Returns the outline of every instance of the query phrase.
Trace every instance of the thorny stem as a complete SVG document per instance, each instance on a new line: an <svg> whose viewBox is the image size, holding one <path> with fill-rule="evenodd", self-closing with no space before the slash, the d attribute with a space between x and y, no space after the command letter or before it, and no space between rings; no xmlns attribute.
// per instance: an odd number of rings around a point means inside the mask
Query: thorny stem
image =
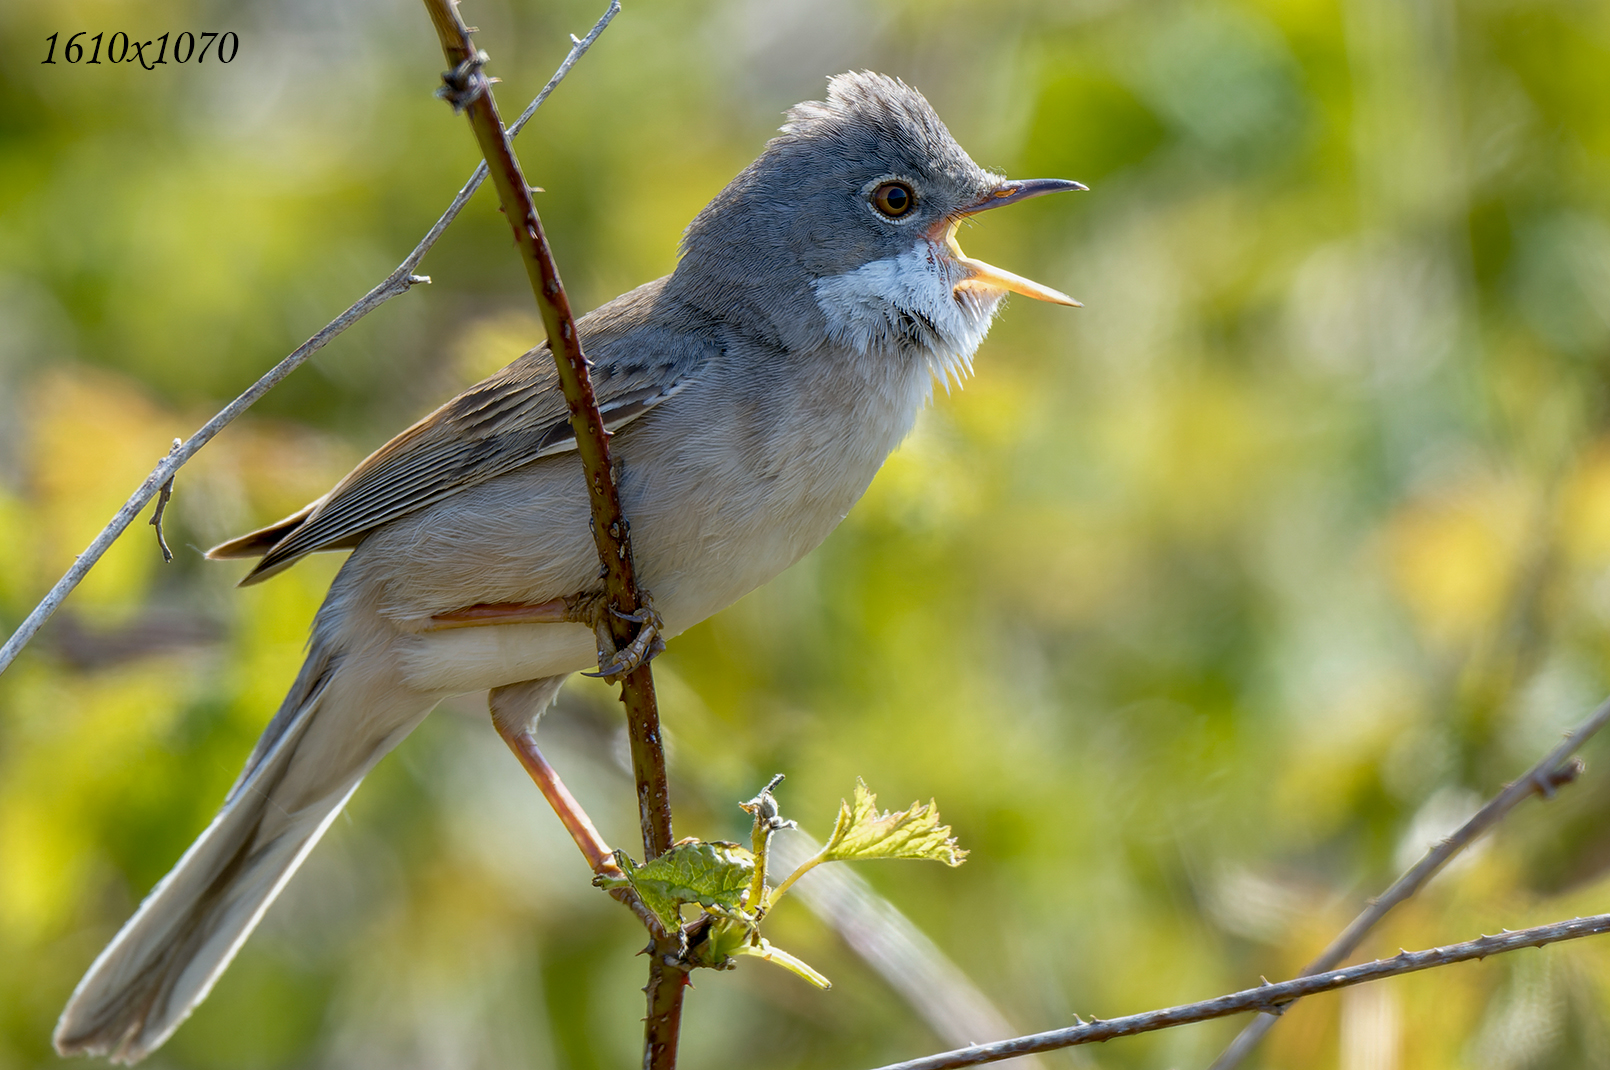
<svg viewBox="0 0 1610 1070"><path fill-rule="evenodd" d="M483 161L449 206L405 260L389 276L276 365L175 449L171 450L32 611L0 649L0 673L4 672L52 615L150 501L172 485L175 473L232 421L342 332L385 302L430 279L413 272L488 175L487 166ZM573 47L553 76L510 129L511 135L518 132L619 12L619 0L612 0L608 10L583 39L574 40Z"/></svg>
<svg viewBox="0 0 1610 1070"><path fill-rule="evenodd" d="M477 49L452 0L424 0L450 69L443 77L446 99L469 118L511 228L544 323L586 477L595 543L605 572L608 601L606 616L617 649L629 645L641 625L630 619L646 602L636 583L628 523L621 509L605 428L598 409L573 316L527 182L498 115L489 80L482 70L487 57ZM652 859L669 849L673 841L667 777L651 668L644 663L627 676L623 686L646 858ZM679 942L657 936L651 945L644 1058L644 1067L665 1070L675 1066L683 994L687 979Z"/></svg>
<svg viewBox="0 0 1610 1070"><path fill-rule="evenodd" d="M1518 950L1610 932L1610 914L1602 914L1488 936L1458 944L1414 952L1402 951L1397 956L1234 993L1205 1001L1106 1020L1094 1019L1069 1027L990 1044L972 1046L883 1067L878 1070L950 1070L1013 1058L1018 1056L1107 1040L1254 1011L1282 1012L1295 999L1371 981Z"/></svg>
<svg viewBox="0 0 1610 1070"><path fill-rule="evenodd" d="M1502 819L1513 808L1536 793L1551 798L1555 790L1574 781L1582 769L1581 762L1570 756L1610 720L1610 699L1606 700L1543 759L1506 787L1457 830L1433 848L1386 891L1370 903L1322 953L1307 965L1299 976L1309 976L1334 968L1356 949L1367 934L1392 908L1416 894L1453 856ZM1213 1063L1209 1070L1230 1070L1240 1063L1279 1020L1272 1014L1262 1014L1252 1020Z"/></svg>
<svg viewBox="0 0 1610 1070"><path fill-rule="evenodd" d="M606 618L618 649L631 643L640 625L630 619L645 603L636 581L629 525L622 511L606 432L594 394L572 311L526 180L498 114L489 79L481 69L487 57L476 49L467 28L451 0L424 0L451 68L444 76L444 96L469 117L531 284L555 361L587 483L595 543L604 569L609 602ZM672 846L671 825L651 673L640 667L628 677L622 692L633 734L634 765L641 756L639 800L646 854L652 859Z"/></svg>

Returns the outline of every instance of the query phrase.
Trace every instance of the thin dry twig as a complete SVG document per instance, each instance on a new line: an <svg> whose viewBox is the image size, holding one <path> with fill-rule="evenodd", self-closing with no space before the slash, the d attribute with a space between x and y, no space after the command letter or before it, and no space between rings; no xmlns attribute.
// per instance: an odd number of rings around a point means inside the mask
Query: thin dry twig
<svg viewBox="0 0 1610 1070"><path fill-rule="evenodd" d="M409 256L386 278L270 370L162 460L0 649L0 674L7 669L44 624L151 500L172 484L176 472L224 428L321 348L377 307L420 283L429 283L429 277L414 274L415 269L489 174L484 161ZM573 47L547 84L510 128L510 135L518 132L619 12L619 0L612 0L609 9L582 40L573 39Z"/></svg>
<svg viewBox="0 0 1610 1070"><path fill-rule="evenodd" d="M172 497L174 480L171 478L161 486L156 506L148 522L155 531L156 539L165 564L173 562L173 555L166 541L163 525L166 509ZM173 440L170 454L182 446L184 442L177 438Z"/></svg>
<svg viewBox="0 0 1610 1070"><path fill-rule="evenodd" d="M1486 936L1462 943L1415 952L1404 951L1394 957L1254 988L1208 1000L1107 1020L1096 1019L1070 1027L1021 1037L997 1043L969 1047L883 1067L878 1070L948 1070L1002 1060L1022 1055L1097 1042L1254 1011L1282 1012L1295 999L1367 982L1523 949L1610 932L1610 914L1603 914Z"/></svg>
<svg viewBox="0 0 1610 1070"><path fill-rule="evenodd" d="M449 65L441 95L469 118L511 228L543 320L565 398L588 488L594 539L606 578L607 602L604 613L617 650L630 646L651 615L649 603L637 586L628 523L621 508L604 423L599 412L574 319L526 179L498 116L491 84L483 69L489 57L476 47L452 0L424 0ZM668 850L673 841L668 787L652 672L646 660L625 676L621 696L626 708L645 852L650 859ZM686 975L680 939L657 933L652 939L645 1025L644 1066L653 1070L675 1067Z"/></svg>
<svg viewBox="0 0 1610 1070"><path fill-rule="evenodd" d="M1357 948L1368 932L1393 908L1416 894L1452 857L1501 820L1520 803L1535 794L1550 798L1558 788L1574 781L1583 769L1580 760L1570 757L1610 720L1610 699L1606 700L1528 772L1508 785L1456 831L1435 846L1385 892L1373 900L1320 955L1307 965L1299 976L1311 976L1335 967ZM1279 1020L1274 1015L1260 1015L1247 1025L1213 1063L1209 1070L1229 1070L1240 1063Z"/></svg>

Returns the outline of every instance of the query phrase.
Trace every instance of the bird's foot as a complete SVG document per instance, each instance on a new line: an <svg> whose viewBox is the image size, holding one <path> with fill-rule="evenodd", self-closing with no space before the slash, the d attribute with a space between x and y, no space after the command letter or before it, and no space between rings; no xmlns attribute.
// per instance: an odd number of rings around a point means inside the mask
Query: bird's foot
<svg viewBox="0 0 1610 1070"><path fill-rule="evenodd" d="M579 598L569 607L574 619L592 625L597 643L598 672L583 674L605 679L610 682L621 682L625 677L650 661L666 649L663 638L664 622L653 606L652 601L645 592L640 594L643 603L634 613L624 613L607 604L607 597ZM635 637L624 647L617 647L609 617L639 624Z"/></svg>

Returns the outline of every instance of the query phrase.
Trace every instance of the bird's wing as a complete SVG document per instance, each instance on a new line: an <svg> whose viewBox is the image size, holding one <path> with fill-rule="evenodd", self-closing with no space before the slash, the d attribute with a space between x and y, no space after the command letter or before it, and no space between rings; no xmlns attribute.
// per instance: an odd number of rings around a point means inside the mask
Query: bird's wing
<svg viewBox="0 0 1610 1070"><path fill-rule="evenodd" d="M480 384L470 388L375 451L319 501L282 521L212 549L209 558L263 556L241 583L259 582L313 551L352 547L370 530L546 456L576 448L567 408L546 342ZM592 365L591 376L606 430L614 431L688 385L716 351L716 344L692 344L689 333L645 323L642 304L657 295L658 286L651 283L584 318L577 326Z"/></svg>

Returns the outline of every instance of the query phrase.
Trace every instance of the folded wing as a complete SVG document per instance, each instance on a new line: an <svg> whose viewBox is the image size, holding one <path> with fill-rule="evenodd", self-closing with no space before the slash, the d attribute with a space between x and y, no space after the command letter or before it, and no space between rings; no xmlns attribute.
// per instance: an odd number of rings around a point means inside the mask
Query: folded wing
<svg viewBox="0 0 1610 1070"><path fill-rule="evenodd" d="M282 521L212 548L208 558L262 557L258 565L240 582L245 586L270 577L311 552L353 547L372 529L539 459L576 448L567 407L546 342L486 380L459 395L375 451L322 498ZM594 388L606 429L614 432L692 382L716 350L713 345L696 343L697 334L680 328L656 304L664 279L630 292L582 319L577 326L591 364Z"/></svg>

